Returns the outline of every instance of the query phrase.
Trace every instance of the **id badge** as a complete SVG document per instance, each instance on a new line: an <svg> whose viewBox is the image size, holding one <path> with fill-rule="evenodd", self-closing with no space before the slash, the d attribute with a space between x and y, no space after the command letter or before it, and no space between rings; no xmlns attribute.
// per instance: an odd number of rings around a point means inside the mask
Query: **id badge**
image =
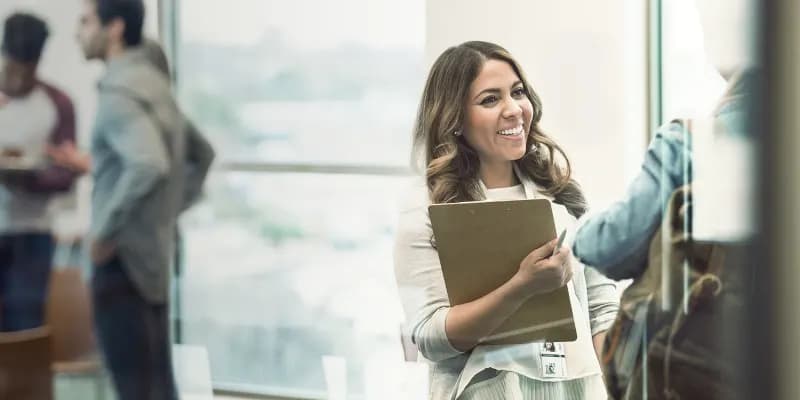
<svg viewBox="0 0 800 400"><path fill-rule="evenodd" d="M540 356L541 358L542 373L544 378L567 378L566 360L564 346L562 343L546 342L541 344Z"/></svg>

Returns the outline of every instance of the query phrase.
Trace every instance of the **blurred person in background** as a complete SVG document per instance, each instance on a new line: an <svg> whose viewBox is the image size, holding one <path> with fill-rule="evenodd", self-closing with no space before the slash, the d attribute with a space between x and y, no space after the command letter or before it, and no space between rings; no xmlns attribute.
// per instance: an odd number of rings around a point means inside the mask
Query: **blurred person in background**
<svg viewBox="0 0 800 400"><path fill-rule="evenodd" d="M745 323L757 269L751 257L755 226L751 216L756 205L754 150L759 133L754 120L756 105L753 100L760 84L761 74L753 46L756 32L753 28L756 9L753 0L697 0L707 57L728 84L711 117L675 120L658 129L649 146L641 170L622 199L608 208L580 220L572 248L576 256L613 279L635 279L622 296L622 312L603 351L609 389L616 398L641 398L726 399L741 395L751 351L745 351L748 329L740 329ZM668 202L677 197L684 207L672 209Z"/></svg>
<svg viewBox="0 0 800 400"><path fill-rule="evenodd" d="M34 14L14 13L5 20L2 41L2 68L0 78L0 164L0 331L15 331L41 326L44 321L44 309L55 243L52 232L53 214L51 203L55 196L70 191L77 174L73 170L49 162L45 152L46 146L75 142L76 130L74 107L68 96L55 87L39 79L37 69L49 34L47 24Z"/></svg>
<svg viewBox="0 0 800 400"><path fill-rule="evenodd" d="M186 132L187 138L186 148L187 188L196 190L201 188L213 161L215 157L215 153L211 144L199 130L192 121L187 120L188 128ZM80 174L90 173L91 168L91 155L77 148L73 141L64 141L59 144L48 146L48 154L55 164L72 170ZM144 38L141 45L135 50L142 53L143 59L154 66L171 81L171 74L168 60L162 46L155 40L148 38ZM199 199L201 193L197 191L193 192L189 191L186 195L185 205L188 207Z"/></svg>
<svg viewBox="0 0 800 400"><path fill-rule="evenodd" d="M120 399L177 399L177 394L172 369L168 316L170 263L175 246L175 232L178 213L187 207L188 193L199 193L202 179L187 179L187 131L190 125L180 111L171 92L168 78L147 60L140 48L145 10L142 0L84 0L77 37L87 60L102 60L107 66L99 85L98 112L92 133L91 166L94 186L92 195L91 254L94 271L92 286L96 325L102 349Z"/></svg>
<svg viewBox="0 0 800 400"><path fill-rule="evenodd" d="M580 221L572 248L576 256L614 279L636 278L645 267L649 243L662 220L662 216L668 196L685 183L684 165L698 162L691 159L691 143L687 143L684 136L684 127L679 122L670 122L658 129L649 146L641 170L622 199L603 211L589 213ZM759 75L754 53L747 43L752 42L749 19L755 9L752 0L696 0L703 30L706 55L729 85L726 92L719 100L713 115L715 135L753 137L746 131L749 113L753 106L749 101ZM719 198L720 209L731 219L741 219L745 211L734 206L734 199ZM715 178L737 185L749 185L750 176L719 176ZM740 169L731 168L720 172L729 174ZM747 159L736 159L736 163L748 163ZM748 192L742 186L738 192Z"/></svg>

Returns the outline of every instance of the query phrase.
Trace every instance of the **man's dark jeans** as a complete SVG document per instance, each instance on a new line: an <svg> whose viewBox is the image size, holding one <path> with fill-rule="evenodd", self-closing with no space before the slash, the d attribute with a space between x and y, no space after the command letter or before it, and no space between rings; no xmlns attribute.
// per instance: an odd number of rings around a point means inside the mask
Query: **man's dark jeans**
<svg viewBox="0 0 800 400"><path fill-rule="evenodd" d="M108 263L95 267L92 285L95 323L101 348L120 400L177 400L176 388L172 370L171 351L168 320L168 306L164 304L152 304L145 301L129 279L120 258L116 257Z"/></svg>
<svg viewBox="0 0 800 400"><path fill-rule="evenodd" d="M54 247L54 241L50 233L21 233L0 235L0 331L17 331L38 327L44 324L45 303L50 276Z"/></svg>

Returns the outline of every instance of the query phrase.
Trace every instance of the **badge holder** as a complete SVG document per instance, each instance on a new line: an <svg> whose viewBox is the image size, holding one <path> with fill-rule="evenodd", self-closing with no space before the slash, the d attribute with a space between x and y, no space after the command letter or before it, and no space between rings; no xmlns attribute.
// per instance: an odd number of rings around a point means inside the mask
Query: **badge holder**
<svg viewBox="0 0 800 400"><path fill-rule="evenodd" d="M554 342L545 342L541 344L540 358L541 357L542 374L544 378L566 378L567 374L565 353L563 344Z"/></svg>

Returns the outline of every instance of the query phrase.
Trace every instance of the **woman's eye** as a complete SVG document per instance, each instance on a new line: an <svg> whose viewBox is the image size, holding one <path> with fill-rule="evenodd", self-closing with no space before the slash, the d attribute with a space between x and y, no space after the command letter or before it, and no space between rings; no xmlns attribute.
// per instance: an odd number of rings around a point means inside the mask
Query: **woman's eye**
<svg viewBox="0 0 800 400"><path fill-rule="evenodd" d="M493 103L497 101L497 97L495 96L487 96L479 103L482 105L488 105Z"/></svg>
<svg viewBox="0 0 800 400"><path fill-rule="evenodd" d="M524 88L516 88L512 93L514 97L518 98L522 97L526 95L526 92Z"/></svg>

